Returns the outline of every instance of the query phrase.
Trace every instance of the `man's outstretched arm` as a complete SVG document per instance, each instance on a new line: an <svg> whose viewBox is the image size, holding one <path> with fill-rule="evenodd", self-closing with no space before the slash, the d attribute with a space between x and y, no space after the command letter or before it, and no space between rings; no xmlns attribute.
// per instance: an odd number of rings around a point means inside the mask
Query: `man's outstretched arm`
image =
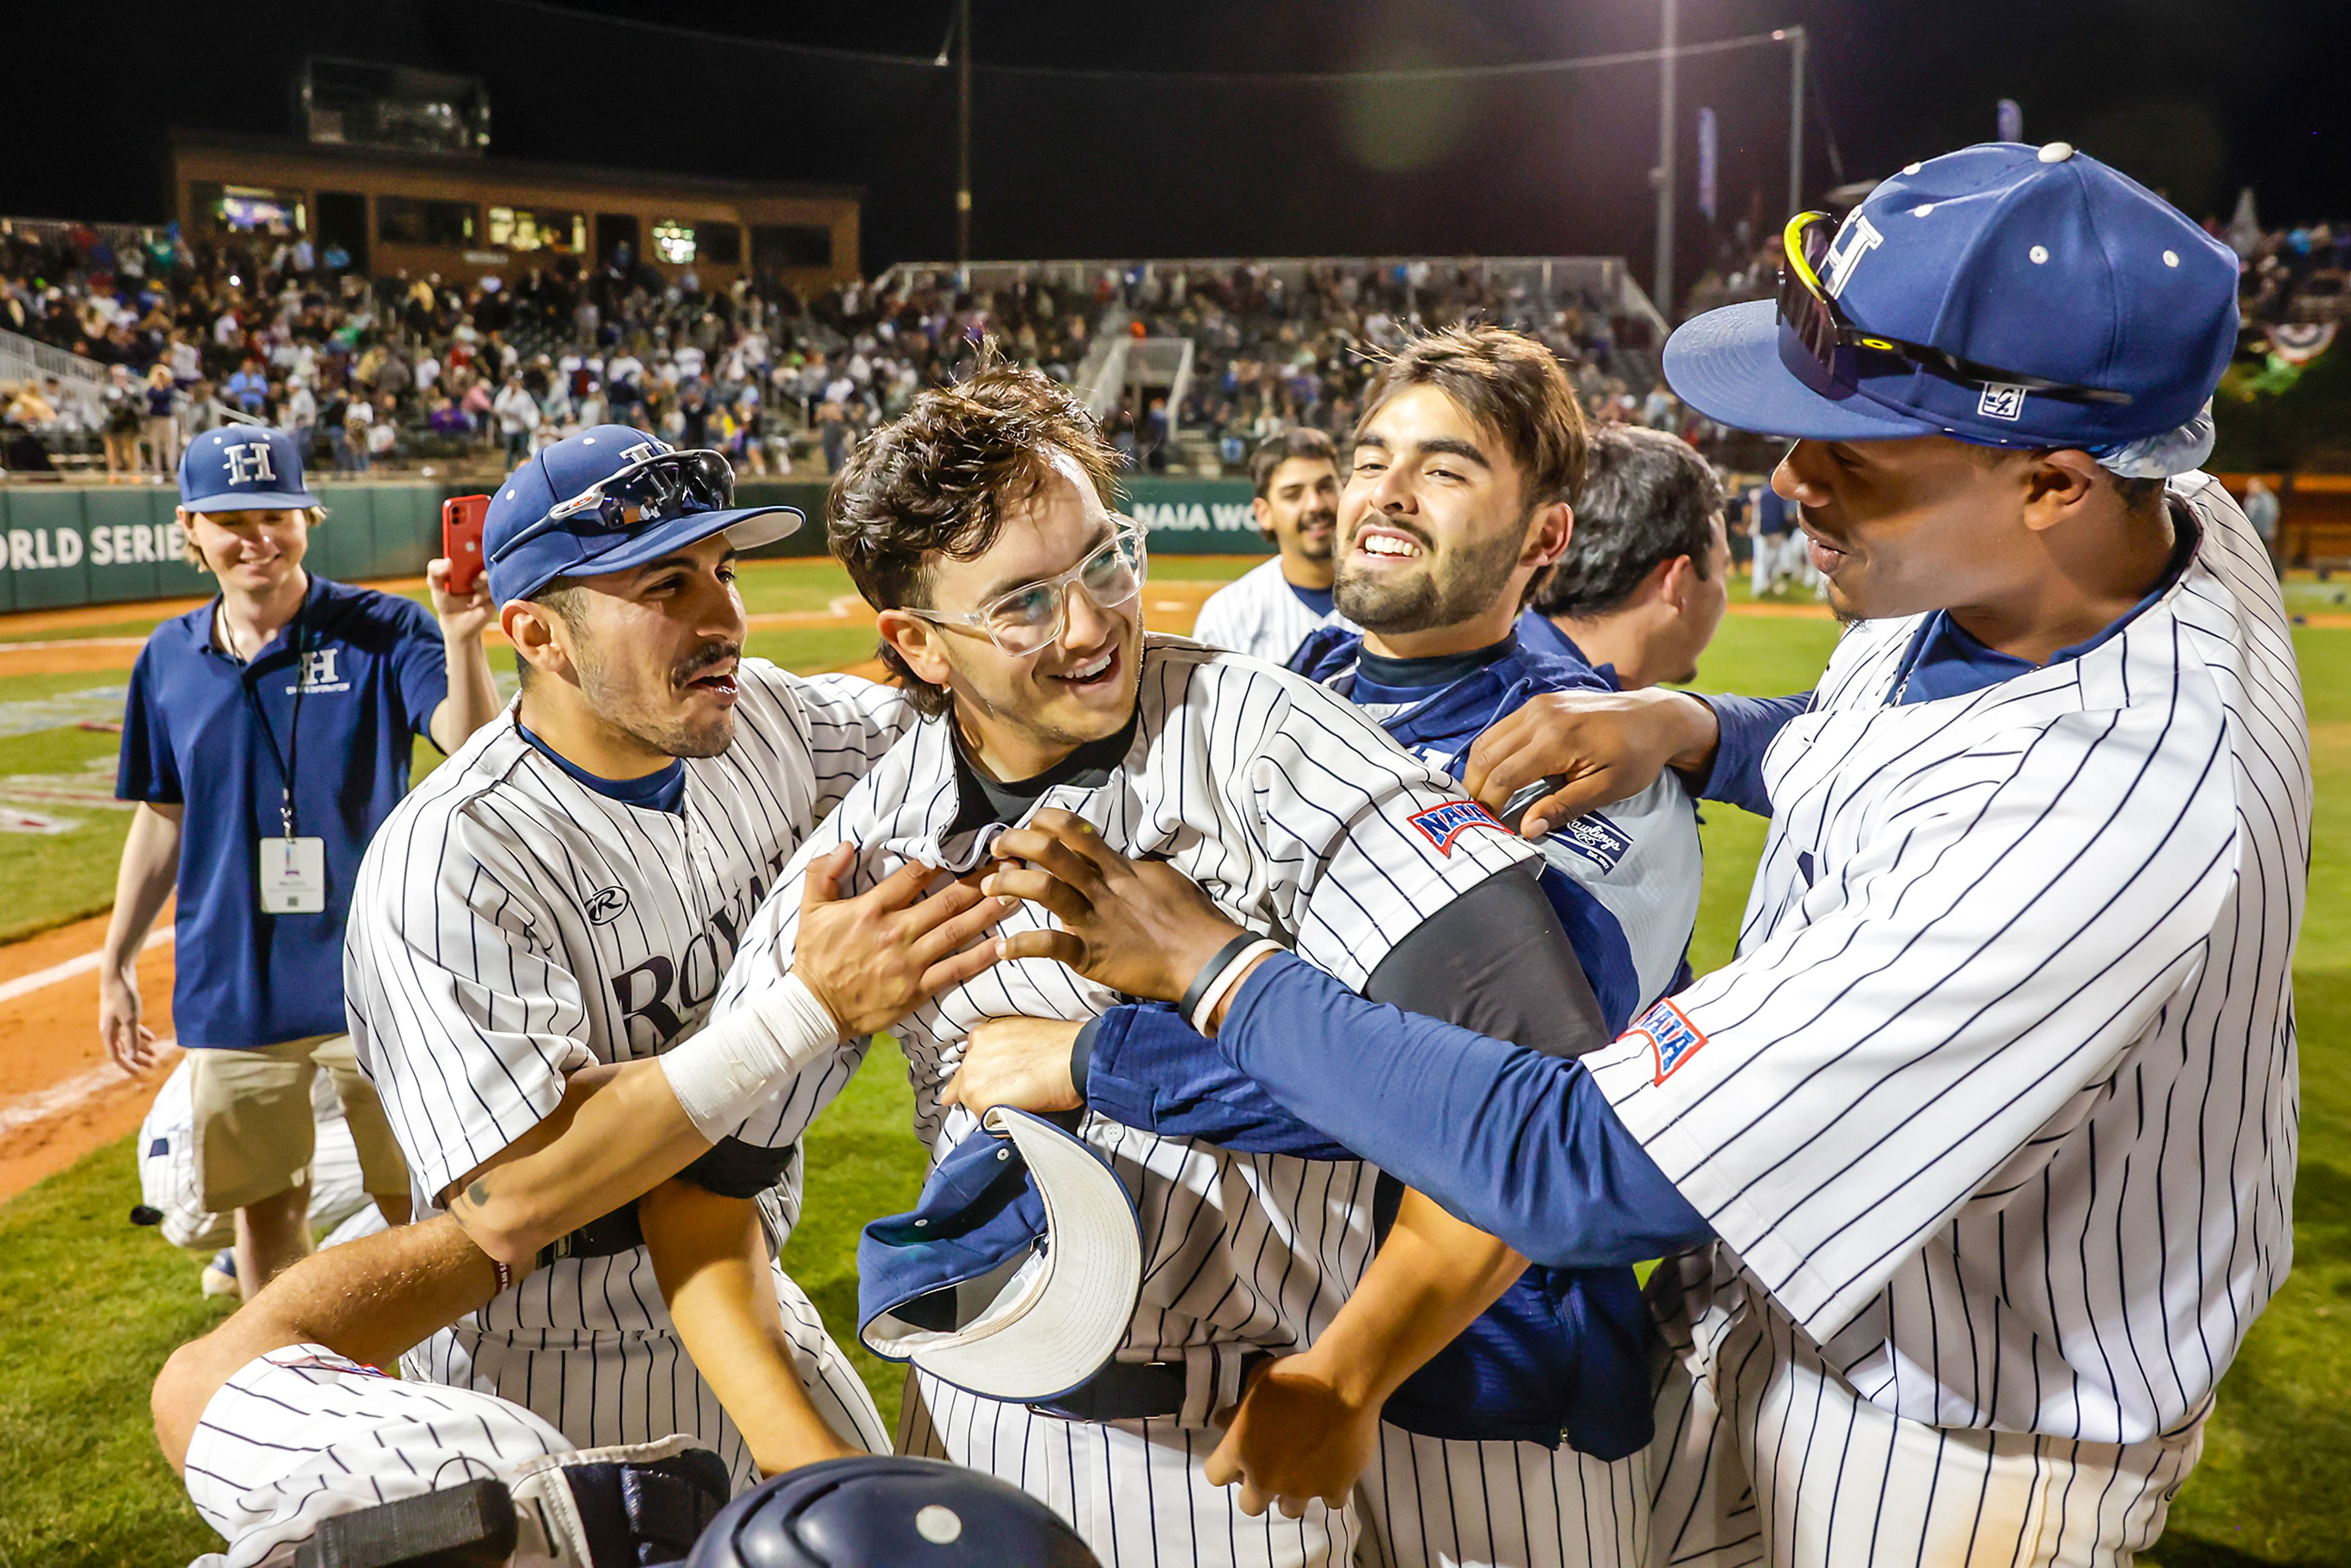
<svg viewBox="0 0 2351 1568"><path fill-rule="evenodd" d="M844 845L810 867L791 974L737 1011L653 1059L573 1075L554 1111L455 1182L443 1195L448 1210L488 1256L517 1270L552 1240L630 1202L704 1155L799 1070L850 1038L887 1028L926 999L971 977L996 961L992 944L967 946L1001 919L1006 907L958 882L924 896L934 871L912 864L858 898L838 898L837 878L854 852Z"/></svg>
<svg viewBox="0 0 2351 1568"><path fill-rule="evenodd" d="M762 1475L773 1476L813 1462L862 1453L825 1421L797 1372L773 1281L768 1243L754 1198L710 1188L683 1177L658 1186L637 1201L648 1255L674 1324L694 1364L740 1430Z"/></svg>
<svg viewBox="0 0 2351 1568"><path fill-rule="evenodd" d="M168 1359L153 1387L151 1403L159 1445L176 1471L183 1468L190 1441L207 1405L230 1376L258 1355L291 1345L316 1343L369 1365L389 1365L416 1343L490 1300L499 1290L495 1267L454 1219L443 1215L418 1224L387 1230L313 1254L284 1270L249 1301L204 1336L182 1346Z"/></svg>

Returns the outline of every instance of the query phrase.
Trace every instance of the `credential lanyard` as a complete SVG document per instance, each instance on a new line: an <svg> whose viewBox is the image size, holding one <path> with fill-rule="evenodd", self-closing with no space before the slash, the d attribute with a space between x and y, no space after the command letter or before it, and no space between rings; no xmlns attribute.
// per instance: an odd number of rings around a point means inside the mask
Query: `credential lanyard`
<svg viewBox="0 0 2351 1568"><path fill-rule="evenodd" d="M263 737L281 781L280 814L284 837L290 841L297 836L295 809L292 787L298 751L298 723L303 694L308 684L303 641L302 611L298 609L288 628L288 636L295 656L293 665L295 682L288 739L285 749L281 754L269 722L255 691L254 674L249 667L240 677L245 701Z"/></svg>

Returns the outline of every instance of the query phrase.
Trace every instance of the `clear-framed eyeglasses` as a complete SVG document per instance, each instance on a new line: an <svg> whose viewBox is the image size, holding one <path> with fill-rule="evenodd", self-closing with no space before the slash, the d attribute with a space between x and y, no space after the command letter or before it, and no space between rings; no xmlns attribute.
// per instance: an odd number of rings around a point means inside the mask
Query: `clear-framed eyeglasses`
<svg viewBox="0 0 2351 1568"><path fill-rule="evenodd" d="M1144 528L1131 518L1114 515L1113 536L1068 571L1009 590L972 612L952 614L907 607L902 612L936 625L974 630L986 635L1002 651L1018 658L1034 655L1061 638L1066 627L1068 595L1081 591L1096 607L1106 612L1123 607L1138 597L1147 570Z"/></svg>

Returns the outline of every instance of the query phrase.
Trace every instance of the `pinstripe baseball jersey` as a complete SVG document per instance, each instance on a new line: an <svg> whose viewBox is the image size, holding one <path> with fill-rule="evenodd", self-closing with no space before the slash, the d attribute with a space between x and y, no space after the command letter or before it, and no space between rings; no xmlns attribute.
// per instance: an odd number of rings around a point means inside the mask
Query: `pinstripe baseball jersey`
<svg viewBox="0 0 2351 1568"><path fill-rule="evenodd" d="M749 658L739 665L736 740L718 757L684 759L684 806L677 812L621 803L574 778L520 734L513 709L481 731L397 808L367 852L347 938L346 987L355 1043L410 1162L419 1215L435 1212L443 1190L540 1121L561 1098L567 1074L586 1065L653 1056L701 1024L744 926L809 830L895 739L913 714L896 691L848 676L800 677ZM563 1259L532 1275L468 1321L483 1330L665 1328L667 1316L642 1248L610 1257ZM796 1170L770 1206L770 1221L788 1227Z"/></svg>
<svg viewBox="0 0 2351 1568"><path fill-rule="evenodd" d="M1959 695L1901 701L1917 619L1856 624L1839 643L1811 709L1785 725L1762 764L1774 814L1736 961L1655 1009L1614 1046L1585 1060L1624 1123L1715 1229L1738 1266L1722 1276L1791 1318L1863 1397L1917 1423L2134 1444L2172 1430L2199 1409L2290 1264L2297 1069L2289 966L2304 896L2312 798L2305 713L2280 593L2262 545L2217 482L2195 474L2172 482L2174 524L2199 536L2180 576L2150 604L2074 656Z"/></svg>
<svg viewBox="0 0 2351 1568"><path fill-rule="evenodd" d="M1300 676L1177 639L1144 638L1137 723L1125 758L1099 782L1076 781L1048 788L1035 802L1083 816L1120 852L1163 857L1205 889L1233 920L1278 936L1350 987L1361 987L1392 946L1441 906L1532 852L1341 697ZM1140 1212L1146 1260L1143 1295L1122 1359L1188 1361L1196 1370L1191 1420L1237 1396L1241 1347L1305 1344L1343 1301L1371 1249L1373 1172L1358 1163L1231 1154L1087 1116L1081 1131L1125 1181ZM955 831L963 808L948 720L919 724L810 837L752 925L716 1004L719 1011L789 963L806 862L842 841L861 846L842 889L861 893L912 858L952 868L977 864L994 836L987 828ZM941 1153L974 1128L967 1112L943 1113L936 1098L973 1024L989 1016L1091 1019L1121 999L1053 961L1004 963L916 1010L896 1030L911 1064L918 1135ZM774 1147L795 1138L852 1072L869 1042L856 1040L809 1070L740 1135ZM1019 905L998 930L1007 935L1045 924L1037 906Z"/></svg>
<svg viewBox="0 0 2351 1568"><path fill-rule="evenodd" d="M190 1500L226 1544L225 1552L199 1558L193 1568L286 1568L324 1520L486 1476L504 1479L531 1460L571 1451L574 1446L544 1419L493 1396L393 1378L313 1343L271 1350L234 1373L209 1401L188 1443L184 1480Z"/></svg>
<svg viewBox="0 0 2351 1568"><path fill-rule="evenodd" d="M1301 601L1282 574L1280 556L1265 561L1207 597L1196 618L1192 636L1197 642L1283 664L1310 634L1327 625L1354 631L1353 624L1335 610L1321 614Z"/></svg>
<svg viewBox="0 0 2351 1568"><path fill-rule="evenodd" d="M1543 879L1609 1025L1617 1030L1680 979L1698 907L1704 868L1694 804L1679 779L1669 771L1643 792L1565 823L1534 843L1552 873ZM1403 691L1376 685L1357 672L1364 653L1360 635L1333 629L1316 633L1296 653L1294 667L1339 693L1374 717L1397 742L1453 779L1463 777L1471 747L1485 731L1537 693L1617 689L1578 655L1552 655L1520 645L1447 686Z"/></svg>

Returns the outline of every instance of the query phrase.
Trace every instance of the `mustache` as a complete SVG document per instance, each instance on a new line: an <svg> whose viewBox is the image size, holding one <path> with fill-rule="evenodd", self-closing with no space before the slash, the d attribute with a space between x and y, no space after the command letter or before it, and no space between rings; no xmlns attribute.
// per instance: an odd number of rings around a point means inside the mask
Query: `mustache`
<svg viewBox="0 0 2351 1568"><path fill-rule="evenodd" d="M729 641L705 644L701 650L676 667L673 679L679 685L690 683L707 670L720 664L741 657L741 642Z"/></svg>

